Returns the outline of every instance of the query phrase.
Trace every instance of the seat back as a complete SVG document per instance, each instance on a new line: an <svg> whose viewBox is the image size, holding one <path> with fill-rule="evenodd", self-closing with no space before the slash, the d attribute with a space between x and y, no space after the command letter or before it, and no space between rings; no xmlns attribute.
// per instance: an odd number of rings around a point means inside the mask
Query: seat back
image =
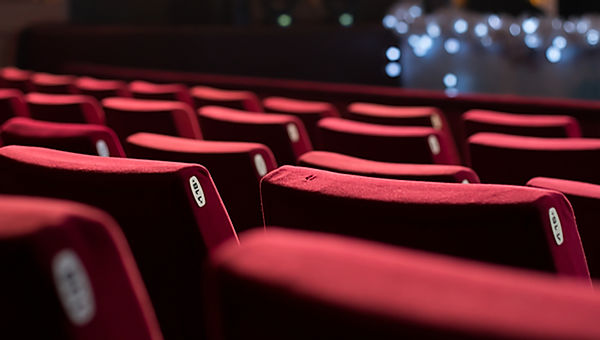
<svg viewBox="0 0 600 340"><path fill-rule="evenodd" d="M129 91L134 98L151 100L174 101L179 101L193 107L194 103L189 93L189 89L183 84L160 84L143 81L134 81L129 84Z"/></svg>
<svg viewBox="0 0 600 340"><path fill-rule="evenodd" d="M95 98L99 101L109 97L132 97L127 85L125 82L117 80L107 80L88 77L80 77L75 81L74 86L75 90L77 93L91 96Z"/></svg>
<svg viewBox="0 0 600 340"><path fill-rule="evenodd" d="M105 122L104 112L95 98L83 95L61 94L29 93L25 97L30 113L32 119L66 123L75 123L98 124L103 125Z"/></svg>
<svg viewBox="0 0 600 340"><path fill-rule="evenodd" d="M36 92L54 94L68 94L75 93L75 89L74 84L76 80L76 77L68 75L60 75L45 73L34 73L31 77L31 83L32 91Z"/></svg>
<svg viewBox="0 0 600 340"><path fill-rule="evenodd" d="M206 86L195 86L190 91L192 97L194 102L195 108L200 108L204 106L217 106L228 107L233 109L242 110L253 112L260 112L264 110L259 99L254 92L246 91L219 89Z"/></svg>
<svg viewBox="0 0 600 340"><path fill-rule="evenodd" d="M30 79L32 75L32 72L26 70L22 70L14 67L5 67L0 69L0 88L9 88L16 89L24 93L31 91L31 84Z"/></svg>
<svg viewBox="0 0 600 340"><path fill-rule="evenodd" d="M16 117L29 117L29 111L23 95L19 90L15 89L10 89L0 89L0 125L6 121L11 118Z"/></svg>

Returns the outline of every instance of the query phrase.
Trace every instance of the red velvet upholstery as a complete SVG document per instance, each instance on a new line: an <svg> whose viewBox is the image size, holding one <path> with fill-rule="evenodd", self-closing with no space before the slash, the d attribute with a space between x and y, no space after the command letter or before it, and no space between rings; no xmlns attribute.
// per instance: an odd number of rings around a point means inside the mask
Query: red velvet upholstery
<svg viewBox="0 0 600 340"><path fill-rule="evenodd" d="M116 157L126 157L123 149L116 135L110 128L101 125L89 124L56 123L52 122L40 121L22 117L17 117L11 119L2 125L0 129L0 138L4 145L20 145L37 146L85 154Z"/></svg>
<svg viewBox="0 0 600 340"><path fill-rule="evenodd" d="M134 98L171 101L179 101L187 104L193 107L194 103L189 93L189 89L185 85L179 84L160 84L143 81L134 81L129 84L129 90Z"/></svg>
<svg viewBox="0 0 600 340"><path fill-rule="evenodd" d="M147 100L128 98L118 98L114 97L105 99L102 102L107 118L107 125L111 127L117 134L123 145L125 145L127 137L137 132L150 132L197 139L202 139L202 134L198 122L191 107L185 103L172 101Z"/></svg>
<svg viewBox="0 0 600 340"><path fill-rule="evenodd" d="M301 119L314 145L317 142L318 135L317 126L318 121L322 118L339 116L337 109L331 103L319 101L310 101L281 97L270 97L263 100L263 105L266 112L282 113L294 115Z"/></svg>
<svg viewBox="0 0 600 340"><path fill-rule="evenodd" d="M196 108L213 105L227 107L234 109L256 112L261 112L263 109L259 99L255 94L249 91L229 90L203 86L195 86L190 91L192 97Z"/></svg>
<svg viewBox="0 0 600 340"><path fill-rule="evenodd" d="M25 93L31 91L31 84L30 80L32 72L26 70L22 70L14 67L6 67L4 68L0 68L0 88L10 88L17 89Z"/></svg>
<svg viewBox="0 0 600 340"><path fill-rule="evenodd" d="M571 137L575 138L582 137L580 126L576 119L570 116L560 115L537 115L515 114L483 110L469 110L462 117L465 127L465 135L467 137L479 132L490 132L537 137Z"/></svg>
<svg viewBox="0 0 600 340"><path fill-rule="evenodd" d="M57 94L29 93L24 97L28 105L31 117L38 120L42 120L67 123L76 123L105 124L105 119L104 112L95 98L83 95L65 95Z"/></svg>
<svg viewBox="0 0 600 340"><path fill-rule="evenodd" d="M323 151L311 151L302 155L297 162L299 166L307 167L349 174L381 178L412 180L443 182L466 183L479 183L479 179L476 173L472 170L463 166L451 165L418 164L402 163L390 163L374 161L354 157L341 154Z"/></svg>
<svg viewBox="0 0 600 340"><path fill-rule="evenodd" d="M31 77L31 81L32 91L36 92L54 94L67 94L74 93L75 89L74 84L76 80L76 77L69 75L60 75L44 73L34 73Z"/></svg>
<svg viewBox="0 0 600 340"><path fill-rule="evenodd" d="M471 167L479 176L483 183L503 183L524 185L531 178L540 176L569 179L600 183L600 139L572 138L546 138L518 136L490 133L479 133L470 137L468 141L471 159Z"/></svg>
<svg viewBox="0 0 600 340"><path fill-rule="evenodd" d="M371 103L365 103L357 102L349 105L347 111L344 115L345 118L368 123L386 125L409 126L423 126L432 127L440 130L446 127L446 120L442 112L438 109L434 107L396 106Z"/></svg>
<svg viewBox="0 0 600 340"><path fill-rule="evenodd" d="M313 148L307 133L301 121L296 116L258 113L254 113L216 106L206 106L198 109L198 116L204 137L208 140L235 141L254 142L263 144L270 148L279 164L295 164L299 156Z"/></svg>
<svg viewBox="0 0 600 340"><path fill-rule="evenodd" d="M564 194L572 205L577 221L578 228L588 263L591 276L595 278L600 278L600 246L600 228L598 228L598 221L600 221L600 185L574 181L541 177L537 177L530 180L527 184L528 186L558 191Z"/></svg>
<svg viewBox="0 0 600 340"><path fill-rule="evenodd" d="M203 331L200 287L202 277L200 269L206 256L225 240L237 238L235 232L219 195L208 172L204 167L193 164L92 156L40 148L21 146L7 146L0 149L0 191L4 193L48 196L74 200L97 206L112 215L120 225L130 245L156 311L165 338L201 338Z"/></svg>
<svg viewBox="0 0 600 340"><path fill-rule="evenodd" d="M387 162L433 164L460 164L454 145L438 130L428 127L415 127L387 126L360 122L339 118L324 118L318 124L319 132L320 150L336 152L367 159Z"/></svg>
<svg viewBox="0 0 600 340"><path fill-rule="evenodd" d="M29 111L24 99L23 93L16 89L0 89L0 124L4 122L13 117L19 117L17 116L28 117L29 115Z"/></svg>
<svg viewBox="0 0 600 340"><path fill-rule="evenodd" d="M215 311L212 339L348 339L537 339L600 339L600 297L589 286L527 271L509 269L326 234L271 229L266 233L255 231L242 235L242 244L222 247L212 259L208 272L207 295L211 297L209 309Z"/></svg>
<svg viewBox="0 0 600 340"><path fill-rule="evenodd" d="M255 143L194 140L185 138L146 133L137 133L127 139L129 153L130 157L201 164L209 170L222 197L236 230L243 230L263 225L260 201L259 182L264 175L277 167L274 156L268 147Z"/></svg>
<svg viewBox="0 0 600 340"><path fill-rule="evenodd" d="M562 194L552 191L522 187L495 185L438 183L382 179L343 174L301 167L284 166L266 175L261 182L261 194L265 224L293 228L338 233L404 246L496 263L554 272L565 275L589 278L588 270L572 210L568 202ZM557 215L562 227L556 228L551 222L552 215Z"/></svg>
<svg viewBox="0 0 600 340"><path fill-rule="evenodd" d="M129 91L128 86L125 82L117 80L107 80L88 77L81 77L76 80L74 85L76 94L77 93L88 95L94 97L99 101L109 97L131 97L131 93Z"/></svg>
<svg viewBox="0 0 600 340"><path fill-rule="evenodd" d="M151 339L158 340L162 338L151 303L128 245L120 229L113 219L104 212L78 203L47 199L10 196L0 196L0 257L4 274L0 283L0 316L2 320L2 338L7 339Z"/></svg>

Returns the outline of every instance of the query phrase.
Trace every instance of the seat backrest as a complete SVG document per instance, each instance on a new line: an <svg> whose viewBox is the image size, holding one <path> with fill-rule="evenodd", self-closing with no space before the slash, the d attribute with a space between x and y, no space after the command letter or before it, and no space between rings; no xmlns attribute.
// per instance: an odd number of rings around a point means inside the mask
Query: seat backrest
<svg viewBox="0 0 600 340"><path fill-rule="evenodd" d="M584 138L548 138L517 136L492 133L478 133L468 138L470 161L470 166L479 176L483 183L500 183L524 185L529 179L540 176L585 181L593 183L600 183L600 139Z"/></svg>
<svg viewBox="0 0 600 340"><path fill-rule="evenodd" d="M109 128L103 125L89 124L59 123L35 120L23 117L15 117L4 123L0 129L0 139L4 145L16 145L37 146L72 152L109 157L126 157L123 149L115 133Z"/></svg>
<svg viewBox="0 0 600 340"><path fill-rule="evenodd" d="M169 101L149 100L129 98L118 98L114 97L103 99L102 105L106 113L107 123L117 134L123 145L125 145L127 137L138 132L149 132L183 137L187 138L198 139L202 139L202 134L193 110L190 106L184 103L176 101Z"/></svg>
<svg viewBox="0 0 600 340"><path fill-rule="evenodd" d="M5 67L0 69L0 88L10 88L17 89L24 93L31 91L31 84L30 79L32 75L32 72L25 70L20 69L13 67Z"/></svg>
<svg viewBox="0 0 600 340"><path fill-rule="evenodd" d="M247 91L220 89L206 86L196 86L191 88L190 93L194 102L195 108L199 108L212 105L217 106L228 107L233 109L242 110L253 112L260 112L264 110L256 94L252 92Z"/></svg>
<svg viewBox="0 0 600 340"><path fill-rule="evenodd" d="M6 121L11 118L16 117L29 117L29 111L23 95L19 90L15 89L0 89L0 125Z"/></svg>
<svg viewBox="0 0 600 340"><path fill-rule="evenodd" d="M576 218L579 232L582 242L591 276L594 278L600 278L600 248L596 245L600 244L600 230L597 223L600 219L600 185L568 180L540 177L536 177L527 182L527 186L535 187L550 190L555 190L564 194L572 205Z"/></svg>
<svg viewBox="0 0 600 340"><path fill-rule="evenodd" d="M317 144L318 133L317 130L317 123L321 118L332 117L339 117L339 113L333 104L326 102L301 100L282 97L268 97L263 100L263 105L266 112L280 113L294 115L301 119L310 137L313 144Z"/></svg>
<svg viewBox="0 0 600 340"><path fill-rule="evenodd" d="M264 175L277 167L274 156L267 146L256 143L211 141L199 140L146 133L137 133L127 138L129 157L202 164L209 170L222 197L236 230L239 231L263 225L260 201L259 182Z"/></svg>
<svg viewBox="0 0 600 340"><path fill-rule="evenodd" d="M590 278L572 210L566 198L561 194L553 191L523 187L498 185L441 183L382 179L342 174L301 167L284 166L266 175L261 182L261 195L265 224L293 228L338 233L393 244L496 263L558 273L563 275Z"/></svg>
<svg viewBox="0 0 600 340"><path fill-rule="evenodd" d="M223 247L211 260L207 276L207 308L214 311L211 325L216 339L287 339L302 340L317 337L324 339L507 339L592 339L600 337L600 297L589 286L528 271L510 269L332 235L272 229L268 233L254 231L242 236L241 246Z"/></svg>
<svg viewBox="0 0 600 340"><path fill-rule="evenodd" d="M562 115L534 115L507 113L485 110L470 110L462 115L465 132L465 136L468 137L479 132L491 132L525 136L557 138L564 137L578 138L582 136L579 124L574 117Z"/></svg>
<svg viewBox="0 0 600 340"><path fill-rule="evenodd" d="M128 86L125 82L118 80L111 80L99 79L88 77L80 77L75 81L74 86L75 90L77 93L91 96L95 98L99 101L109 97L131 97L131 93L129 91Z"/></svg>
<svg viewBox="0 0 600 340"><path fill-rule="evenodd" d="M68 94L75 93L75 89L74 84L76 80L76 77L69 75L60 75L45 73L34 73L31 77L31 81L32 91L36 92L54 94Z"/></svg>
<svg viewBox="0 0 600 340"><path fill-rule="evenodd" d="M73 202L49 199L1 195L0 203L0 267L5 274L0 281L0 316L2 320L2 338L9 339L163 339L151 303L128 245L119 227L111 217L98 209Z"/></svg>
<svg viewBox="0 0 600 340"><path fill-rule="evenodd" d="M105 122L105 116L103 111L96 99L92 97L83 95L64 94L47 94L34 92L26 95L25 98L32 118L40 120L68 123L77 123L98 124L103 125Z"/></svg>
<svg viewBox="0 0 600 340"><path fill-rule="evenodd" d="M278 164L295 164L299 156L313 148L307 133L301 121L296 117L288 115L257 113L213 106L206 106L198 109L198 117L204 138L208 140L237 141L261 143L269 147L275 156Z"/></svg>
<svg viewBox="0 0 600 340"><path fill-rule="evenodd" d="M0 149L0 193L48 196L73 200L99 207L113 216L121 227L130 245L154 306L165 338L201 338L202 334L201 281L201 267L207 255L225 240L237 238L234 229L208 171L200 165L157 161L99 157L25 146L7 146Z"/></svg>
<svg viewBox="0 0 600 340"><path fill-rule="evenodd" d="M320 144L317 146L320 150L336 152L362 158L379 161L402 163L440 164L460 164L453 144L440 131L430 127L402 126L390 126L360 122L339 118L324 118L318 123Z"/></svg>
<svg viewBox="0 0 600 340"><path fill-rule="evenodd" d="M396 106L370 103L356 102L349 105L343 116L348 119L358 121L374 124L400 126L419 126L432 127L439 130L449 128L445 117L442 111L434 107L414 106Z"/></svg>
<svg viewBox="0 0 600 340"><path fill-rule="evenodd" d="M160 84L143 81L134 81L129 84L129 91L134 98L152 100L175 101L179 101L193 107L194 103L190 95L189 90L185 85L173 83L174 84Z"/></svg>
<svg viewBox="0 0 600 340"><path fill-rule="evenodd" d="M466 167L454 165L421 164L399 163L392 163L375 161L349 156L342 154L324 151L311 151L302 155L297 162L299 166L307 167L337 172L371 177L396 179L458 183L479 183L479 179L476 173L472 170Z"/></svg>

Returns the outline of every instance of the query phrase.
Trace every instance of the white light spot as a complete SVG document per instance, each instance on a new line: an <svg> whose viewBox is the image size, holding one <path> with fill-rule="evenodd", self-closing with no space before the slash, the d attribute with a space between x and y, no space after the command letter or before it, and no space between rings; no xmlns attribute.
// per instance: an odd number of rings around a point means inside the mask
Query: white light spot
<svg viewBox="0 0 600 340"><path fill-rule="evenodd" d="M390 29L394 27L398 21L395 16L389 14L385 16L382 21L384 27Z"/></svg>
<svg viewBox="0 0 600 340"><path fill-rule="evenodd" d="M391 62L387 64L385 68L385 71L388 76L392 78L398 77L401 73L401 65L397 62Z"/></svg>
<svg viewBox="0 0 600 340"><path fill-rule="evenodd" d="M449 73L444 76L443 81L444 85L448 88L452 88L456 87L458 80L456 75L452 73Z"/></svg>
<svg viewBox="0 0 600 340"><path fill-rule="evenodd" d="M267 171L267 166L265 161L262 155L258 153L253 157L254 161L257 172L258 173L260 177L266 175Z"/></svg>
<svg viewBox="0 0 600 340"><path fill-rule="evenodd" d="M104 140L100 139L96 141L96 149L99 156L104 157L110 157L110 152L107 144Z"/></svg>
<svg viewBox="0 0 600 340"><path fill-rule="evenodd" d="M418 38L418 40L413 48L413 51L416 56L421 57L425 56L433 44L433 40L427 35L422 35L422 36Z"/></svg>
<svg viewBox="0 0 600 340"><path fill-rule="evenodd" d="M398 33L403 34L407 33L409 28L408 24L407 23L403 21L399 21L396 25L395 28Z"/></svg>
<svg viewBox="0 0 600 340"><path fill-rule="evenodd" d="M414 5L410 7L408 11L411 17L416 18L422 15L422 11L421 7L417 6L418 5Z"/></svg>
<svg viewBox="0 0 600 340"><path fill-rule="evenodd" d="M590 27L590 23L588 20L582 19L584 20L581 20L577 23L576 28L577 32L581 34L585 34L588 30Z"/></svg>
<svg viewBox="0 0 600 340"><path fill-rule="evenodd" d="M453 26L455 31L459 34L461 34L465 33L468 29L468 23L463 19L459 19L455 21Z"/></svg>
<svg viewBox="0 0 600 340"><path fill-rule="evenodd" d="M434 38L439 37L441 33L441 31L440 26L435 23L429 23L427 26L427 33L430 37Z"/></svg>
<svg viewBox="0 0 600 340"><path fill-rule="evenodd" d="M458 90L455 88L448 88L443 92L449 97L456 97L458 94Z"/></svg>
<svg viewBox="0 0 600 340"><path fill-rule="evenodd" d="M502 22L502 21L498 15L493 14L488 17L488 23L492 29L497 30L501 29L503 23Z"/></svg>
<svg viewBox="0 0 600 340"><path fill-rule="evenodd" d="M587 32L586 37L587 43L592 46L594 46L598 44L600 38L600 34L597 30L593 29L592 29Z"/></svg>
<svg viewBox="0 0 600 340"><path fill-rule="evenodd" d="M554 18L551 23L552 27L554 30L558 30L561 29L563 24L560 18Z"/></svg>
<svg viewBox="0 0 600 340"><path fill-rule="evenodd" d="M546 57L550 63L556 63L560 61L561 57L561 49L555 46L550 46L546 51Z"/></svg>
<svg viewBox="0 0 600 340"><path fill-rule="evenodd" d="M286 127L288 134L288 136L293 143L298 142L300 138L300 134L298 129L296 125L292 123L288 123Z"/></svg>
<svg viewBox="0 0 600 340"><path fill-rule="evenodd" d="M528 34L530 35L526 35L524 39L525 43L529 48L534 49L540 47L541 43L541 39L535 34Z"/></svg>
<svg viewBox="0 0 600 340"><path fill-rule="evenodd" d="M340 25L347 27L351 26L354 22L354 17L352 14L348 13L344 13L340 15L338 20L339 20Z"/></svg>
<svg viewBox="0 0 600 340"><path fill-rule="evenodd" d="M552 45L560 49L564 49L567 45L567 41L565 37L559 35L554 38L552 42Z"/></svg>
<svg viewBox="0 0 600 340"><path fill-rule="evenodd" d="M491 37L486 35L481 40L481 42L484 47L488 47L492 45L493 41Z"/></svg>
<svg viewBox="0 0 600 340"><path fill-rule="evenodd" d="M436 136L434 135L429 135L428 138L428 143L431 151L433 155L438 155L441 151L441 147L439 142Z"/></svg>
<svg viewBox="0 0 600 340"><path fill-rule="evenodd" d="M573 33L575 31L576 27L576 26L573 22L569 21L565 21L567 22L564 22L563 27L565 31L565 32L569 33Z"/></svg>
<svg viewBox="0 0 600 340"><path fill-rule="evenodd" d="M399 48L394 46L390 46L386 51L386 55L387 59L391 61L395 61L399 60L401 56L401 52Z"/></svg>
<svg viewBox="0 0 600 340"><path fill-rule="evenodd" d="M292 22L292 18L290 15L286 14L282 14L278 16L277 21L278 25L282 27L288 27L290 26Z"/></svg>
<svg viewBox="0 0 600 340"><path fill-rule="evenodd" d="M488 34L488 26L482 23L478 23L474 28L475 35L481 38L482 37Z"/></svg>
<svg viewBox="0 0 600 340"><path fill-rule="evenodd" d="M454 38L450 38L446 40L444 44L444 47L447 53L451 54L455 54L459 52L460 48L460 41Z"/></svg>
<svg viewBox="0 0 600 340"><path fill-rule="evenodd" d="M408 44L412 47L414 48L419 43L420 39L421 38L417 35L413 34L408 37Z"/></svg>
<svg viewBox="0 0 600 340"><path fill-rule="evenodd" d="M539 25L539 19L535 17L531 17L529 18L524 20L522 24L523 31L527 34L532 34L538 29Z"/></svg>
<svg viewBox="0 0 600 340"><path fill-rule="evenodd" d="M509 26L509 31L511 35L516 37L517 36L520 34L521 30L520 26L517 24L514 23Z"/></svg>

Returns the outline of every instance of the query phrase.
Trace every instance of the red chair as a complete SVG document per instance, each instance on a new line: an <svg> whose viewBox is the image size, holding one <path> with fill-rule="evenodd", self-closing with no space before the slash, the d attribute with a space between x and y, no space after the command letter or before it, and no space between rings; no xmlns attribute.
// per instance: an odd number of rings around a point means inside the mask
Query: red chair
<svg viewBox="0 0 600 340"><path fill-rule="evenodd" d="M0 139L4 145L16 145L37 146L72 152L109 157L126 157L123 149L116 135L110 128L101 125L87 124L57 123L34 120L22 117L17 117L9 120L0 127Z"/></svg>
<svg viewBox="0 0 600 340"><path fill-rule="evenodd" d="M36 93L28 93L25 97L30 113L31 118L39 120L67 123L77 123L98 124L103 125L105 122L104 112L95 98L82 95L75 95L71 94L67 95Z"/></svg>
<svg viewBox="0 0 600 340"><path fill-rule="evenodd" d="M266 174L261 183L261 194L265 225L338 233L403 246L495 263L540 270L589 279L588 269L571 207L563 195L553 191L523 187L496 185L442 183L392 180L342 174L309 168L285 166Z"/></svg>
<svg viewBox="0 0 600 340"><path fill-rule="evenodd" d="M129 155L135 158L139 158L202 164L209 170L222 197L237 232L259 226L263 227L259 187L260 178L277 167L273 154L265 145L254 143L195 140L191 139L146 133L136 133L127 139Z"/></svg>
<svg viewBox="0 0 600 340"><path fill-rule="evenodd" d="M95 98L99 101L109 97L132 97L127 85L125 82L117 80L107 80L88 77L80 77L74 82L75 92L77 93L91 96Z"/></svg>
<svg viewBox="0 0 600 340"><path fill-rule="evenodd" d="M129 84L129 90L134 98L155 100L172 101L180 101L193 107L194 103L186 86L182 84L159 84L142 81L134 81Z"/></svg>
<svg viewBox="0 0 600 340"><path fill-rule="evenodd" d="M259 99L253 92L247 91L229 90L203 86L194 86L190 91L192 97L196 108L200 108L204 106L209 106L213 105L217 106L228 107L233 109L257 112L263 111L263 109Z"/></svg>
<svg viewBox="0 0 600 340"><path fill-rule="evenodd" d="M118 98L114 97L105 99L101 102L106 114L107 123L117 134L123 145L125 145L127 137L138 132L149 132L183 137L195 139L202 139L202 134L198 122L192 109L185 103L174 101L145 100L130 98Z"/></svg>
<svg viewBox="0 0 600 340"><path fill-rule="evenodd" d="M29 117L29 111L23 95L19 90L15 89L0 89L0 125L6 121L11 118L16 117Z"/></svg>
<svg viewBox="0 0 600 340"><path fill-rule="evenodd" d="M0 255L5 273L0 281L0 316L2 320L2 339L41 339L48 338L75 339L163 339L151 303L128 245L119 227L109 215L97 209L74 202L13 196L0 196Z"/></svg>
<svg viewBox="0 0 600 340"><path fill-rule="evenodd" d="M13 67L5 67L0 69L0 88L10 88L19 90L24 93L31 91L31 84L30 80L32 72L25 70L20 69Z"/></svg>
<svg viewBox="0 0 600 340"><path fill-rule="evenodd" d="M483 110L470 110L462 115L465 131L467 137L479 132L490 132L517 135L536 137L555 137L553 138L568 137L575 138L582 137L579 124L575 118L563 115L537 115L515 114Z"/></svg>
<svg viewBox="0 0 600 340"><path fill-rule="evenodd" d="M312 149L309 137L301 121L296 117L289 115L280 115L249 112L214 106L205 106L198 110L198 117L204 138L210 140L253 142L263 144L270 148L279 164L295 164L299 156Z"/></svg>
<svg viewBox="0 0 600 340"><path fill-rule="evenodd" d="M600 278L600 250L597 245L600 244L600 230L597 225L600 218L600 185L574 181L541 177L536 177L527 182L528 186L545 189L558 191L564 194L572 205L577 221L578 228L586 256L592 278Z"/></svg>
<svg viewBox="0 0 600 340"><path fill-rule="evenodd" d="M313 143L316 143L318 137L317 124L321 118L332 117L338 117L339 114L336 108L330 103L326 102L299 100L290 98L278 97L270 97L263 100L263 105L266 112L279 113L294 115L301 119Z"/></svg>
<svg viewBox="0 0 600 340"><path fill-rule="evenodd" d="M429 127L413 127L387 126L360 122L339 118L324 118L318 124L319 132L320 150L336 152L348 155L377 161L401 163L444 164L459 164L456 149L440 131Z"/></svg>
<svg viewBox="0 0 600 340"><path fill-rule="evenodd" d="M478 133L469 138L470 167L478 174L482 182L514 184L524 185L529 179L540 176L585 181L595 183L600 183L600 139L582 138L545 138L518 136L490 133Z"/></svg>
<svg viewBox="0 0 600 340"><path fill-rule="evenodd" d="M32 91L36 92L54 94L70 94L75 92L75 88L74 84L76 80L76 77L68 75L59 75L44 73L34 73L31 77L31 81Z"/></svg>
<svg viewBox="0 0 600 340"><path fill-rule="evenodd" d="M213 339L285 339L300 340L316 338L327 339L591 339L600 338L600 297L589 286L528 271L515 270L331 235L272 229L267 233L255 231L242 235L242 244L223 246L211 260L207 276L207 309L214 311L211 324Z"/></svg>
<svg viewBox="0 0 600 340"><path fill-rule="evenodd" d="M443 113L438 109L434 107L396 106L368 103L357 102L349 105L343 118L374 124L400 126L419 126L432 127L438 130L449 130L449 126Z"/></svg>
<svg viewBox="0 0 600 340"><path fill-rule="evenodd" d="M92 156L40 148L21 146L7 146L0 149L0 192L11 194L40 195L73 200L99 207L114 217L121 227L130 245L156 311L163 334L168 339L181 338L190 339L204 337L201 288L202 284L201 268L207 256L223 242L230 239L236 239L236 235L225 208L208 172L204 167L193 164Z"/></svg>
<svg viewBox="0 0 600 340"><path fill-rule="evenodd" d="M308 167L342 173L381 178L412 180L423 181L466 183L479 183L479 179L476 173L472 170L463 166L451 165L419 164L378 162L331 152L321 151L311 151L302 155L298 161L298 166Z"/></svg>

